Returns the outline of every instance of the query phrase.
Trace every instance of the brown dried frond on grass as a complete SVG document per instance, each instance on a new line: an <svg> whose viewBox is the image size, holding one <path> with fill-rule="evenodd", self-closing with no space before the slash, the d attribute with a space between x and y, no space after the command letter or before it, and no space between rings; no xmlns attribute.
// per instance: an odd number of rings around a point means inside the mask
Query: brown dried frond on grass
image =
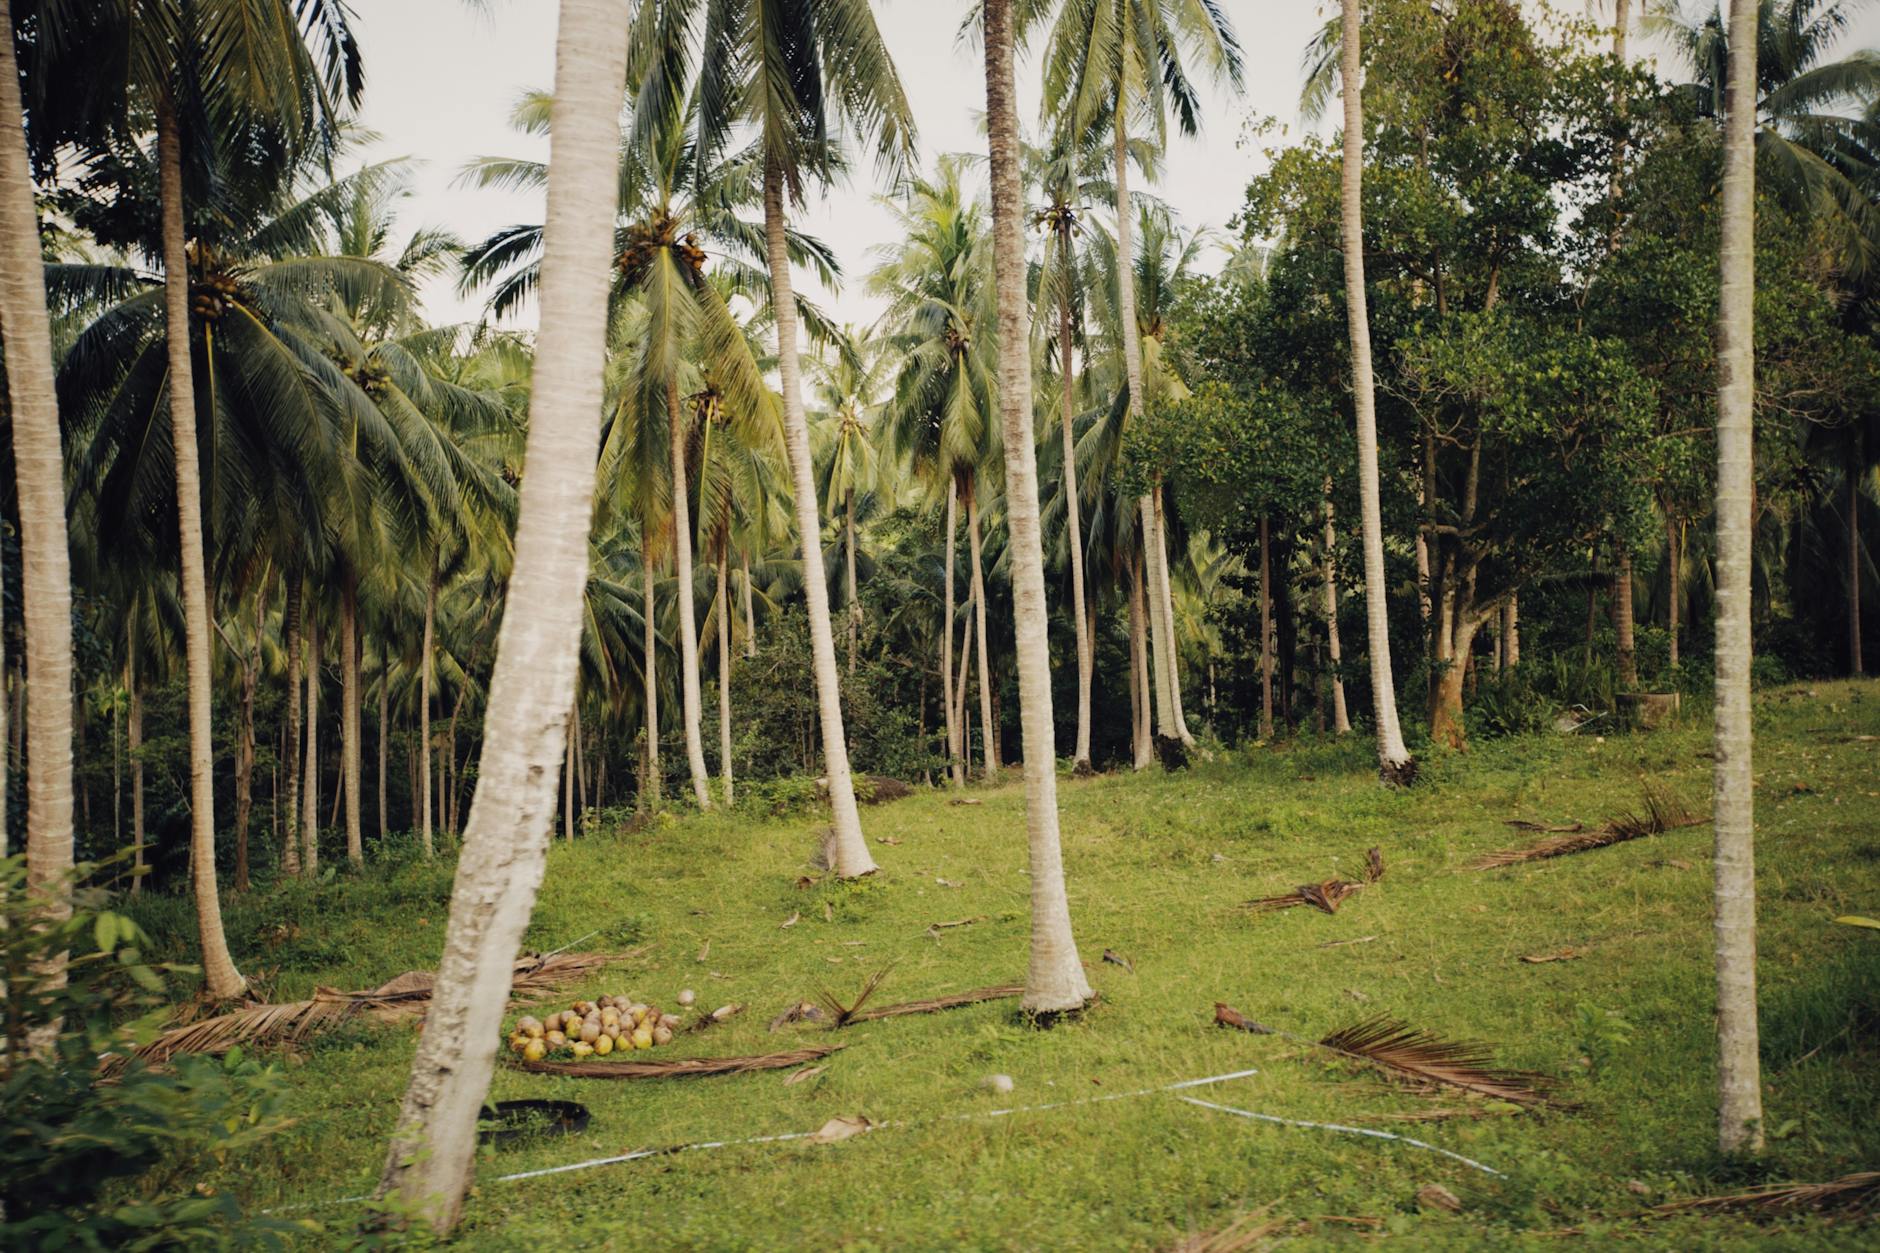
<svg viewBox="0 0 1880 1253"><path fill-rule="evenodd" d="M833 992L825 987L818 988L818 1000L831 1016L831 1027L839 1028L854 1020L857 1014L878 989L892 971L894 962L867 976L861 988L852 1001L846 1004L835 996Z"/></svg>
<svg viewBox="0 0 1880 1253"><path fill-rule="evenodd" d="M1373 846L1367 852L1363 881L1354 882L1333 878L1314 884L1301 885L1292 892L1248 901L1246 906L1256 911L1269 911L1301 906L1310 906L1328 914L1335 914L1343 901L1363 887L1378 882L1383 877L1384 867L1379 849Z"/></svg>
<svg viewBox="0 0 1880 1253"><path fill-rule="evenodd" d="M776 1053L737 1057L695 1058L667 1061L617 1061L550 1062L511 1058L508 1064L526 1072L579 1078L634 1079L701 1077L791 1068L826 1056L844 1047L840 1044L807 1047Z"/></svg>
<svg viewBox="0 0 1880 1253"><path fill-rule="evenodd" d="M1247 1253L1289 1226L1288 1220L1270 1217L1274 1205L1270 1204L1241 1214L1226 1225L1190 1235L1169 1248L1169 1253Z"/></svg>
<svg viewBox="0 0 1880 1253"><path fill-rule="evenodd" d="M237 1046L262 1046L279 1043L297 1043L361 1014L386 1023L422 1014L432 996L436 978L432 972L408 971L371 990L347 992L321 987L309 1000L249 1005L216 1016L183 1023L168 1030L134 1051L133 1057L156 1066L181 1053L221 1054ZM524 1001L538 998L606 966L630 960L646 951L638 949L620 953L564 953L518 958L513 967L511 1000ZM107 1064L107 1071L118 1069L129 1059L116 1057Z"/></svg>
<svg viewBox="0 0 1880 1253"><path fill-rule="evenodd" d="M1443 1085L1533 1108L1556 1103L1546 1091L1549 1081L1535 1073L1496 1069L1490 1045L1476 1041L1450 1041L1382 1014L1337 1031L1317 1041L1320 1046L1417 1082Z"/></svg>
<svg viewBox="0 0 1880 1253"><path fill-rule="evenodd" d="M1523 824L1524 829L1557 830L1564 832L1525 847L1499 850L1483 856L1468 867L1474 870L1484 870L1577 853L1650 836L1708 821L1708 816L1694 813L1679 799L1647 783L1644 789L1644 813L1628 811L1615 816L1599 827L1589 831L1581 830L1578 824L1563 828L1546 828Z"/></svg>
<svg viewBox="0 0 1880 1253"><path fill-rule="evenodd" d="M999 999L1006 999L1021 996L1025 990L1022 984L987 986L960 993L880 1007L852 1014L847 1020L835 1025L844 1026L859 1022L876 1020L905 1015L942 1011Z"/></svg>
<svg viewBox="0 0 1880 1253"><path fill-rule="evenodd" d="M1776 1185L1730 1194L1696 1198L1656 1206L1648 1213L1667 1214L1697 1210L1716 1211L1749 1211L1775 1213L1803 1211L1844 1211L1866 1214L1880 1202L1880 1170L1853 1173L1826 1183Z"/></svg>

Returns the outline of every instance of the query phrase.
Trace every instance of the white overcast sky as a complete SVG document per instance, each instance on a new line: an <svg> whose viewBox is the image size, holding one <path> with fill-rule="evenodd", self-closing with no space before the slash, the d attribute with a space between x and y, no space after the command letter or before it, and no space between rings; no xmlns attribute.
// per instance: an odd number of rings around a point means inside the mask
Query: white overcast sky
<svg viewBox="0 0 1880 1253"><path fill-rule="evenodd" d="M382 137L367 152L368 158L414 157L413 193L401 212L401 228L440 225L471 241L504 224L541 221L542 207L538 197L453 186L465 161L486 154L546 156L546 141L529 142L507 127L509 111L522 91L552 86L556 0L489 0L482 11L462 0L353 0L368 79L360 122ZM1173 143L1158 192L1179 210L1186 225L1222 227L1240 202L1263 144L1243 143L1246 119L1265 115L1295 122L1300 54L1321 10L1316 0L1223 0L1246 49L1246 92L1238 101L1208 90L1202 135ZM876 15L915 112L925 166L940 152L984 150L977 119L984 106L983 65L976 50L955 41L964 6L961 0L876 0ZM880 309L861 289L874 247L892 238L892 219L874 200L879 189L865 165L856 177L808 205L797 221L835 247L845 271L844 290L819 296L838 320L866 325ZM427 312L436 321L470 320L480 315L480 298L459 298L449 280L437 280L424 291ZM1021 119L1030 128L1039 114L1039 74L1036 56L1020 61Z"/></svg>
<svg viewBox="0 0 1880 1253"><path fill-rule="evenodd" d="M367 159L413 158L412 193L400 217L404 232L422 225L448 228L470 242L503 225L542 220L539 196L456 187L455 178L466 161L481 154L546 156L546 140L527 141L508 127L510 109L524 90L552 87L556 0L353 0L368 77L361 122L381 138L366 151ZM1205 87L1204 130L1196 139L1172 139L1162 180L1153 190L1178 210L1186 227L1225 227L1274 138L1252 138L1250 123L1270 117L1297 134L1301 55L1309 36L1331 10L1328 0L1221 0L1245 52L1245 92L1236 99ZM976 50L956 40L965 0L876 0L877 20L899 70L919 127L923 167L939 152L984 151L977 120L984 103L983 67ZM861 289L873 248L892 239L892 225L866 169L813 203L796 220L835 247L847 278L842 292L815 292L838 320L866 326L880 309ZM458 297L452 280L436 279L424 291L427 314L438 323L479 317L481 297ZM1034 128L1039 108L1039 70L1035 54L1020 59L1021 121ZM1843 50L1880 43L1880 10L1870 7L1858 15ZM1610 0L1592 0L1595 12L1610 13ZM1561 10L1585 12L1575 0L1563 0ZM1635 37L1635 56L1652 51Z"/></svg>

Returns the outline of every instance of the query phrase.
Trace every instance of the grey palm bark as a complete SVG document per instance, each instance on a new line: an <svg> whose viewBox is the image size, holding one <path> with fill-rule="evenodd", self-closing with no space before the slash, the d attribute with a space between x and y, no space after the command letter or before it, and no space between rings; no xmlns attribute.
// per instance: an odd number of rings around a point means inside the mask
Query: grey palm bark
<svg viewBox="0 0 1880 1253"><path fill-rule="evenodd" d="M999 394L1019 680L1030 872L1031 946L1022 1009L1036 1015L1080 1009L1093 995L1080 964L1073 934L1061 858L1048 628L1032 420L1024 226L1010 0L986 0L984 47L999 331Z"/></svg>
<svg viewBox="0 0 1880 1253"><path fill-rule="evenodd" d="M1342 650L1338 608L1338 594L1335 570L1336 539L1333 507L1331 498L1332 480L1327 475L1324 485L1324 515L1322 569L1323 603L1327 626L1327 649L1332 671L1331 686L1335 734L1345 734L1351 730L1344 686L1341 674Z"/></svg>
<svg viewBox="0 0 1880 1253"><path fill-rule="evenodd" d="M734 782L731 689L733 658L731 643L728 568L728 539L720 539L717 566L717 590L719 743L723 795L722 802L728 808L734 804Z"/></svg>
<svg viewBox="0 0 1880 1253"><path fill-rule="evenodd" d="M434 856L434 825L431 744L432 738L431 705L434 682L434 641L437 594L437 559L434 552L431 559L422 632L419 675L419 791L421 799L421 840L426 858Z"/></svg>
<svg viewBox="0 0 1880 1253"><path fill-rule="evenodd" d="M319 699L322 662L322 643L319 619L317 613L310 615L305 634L308 660L306 672L306 729L304 737L304 759L301 792L301 865L303 874L311 878L317 875L319 862L318 837Z"/></svg>
<svg viewBox="0 0 1880 1253"><path fill-rule="evenodd" d="M1714 817L1714 920L1719 1068L1718 1144L1725 1154L1760 1152L1764 1140L1760 1077L1757 995L1751 692L1750 688L1754 363L1754 148L1758 0L1730 0L1728 36L1729 55L1721 215L1716 494L1717 542L1713 809Z"/></svg>
<svg viewBox="0 0 1880 1253"><path fill-rule="evenodd" d="M940 635L945 729L948 758L948 771L956 787L964 787L966 781L962 761L961 733L956 712L952 657L952 634L954 617L955 571L955 537L957 530L957 487L950 479L947 486L946 535L944 547L944 604Z"/></svg>
<svg viewBox="0 0 1880 1253"><path fill-rule="evenodd" d="M784 446L789 464L800 546L829 798L831 802L837 876L850 879L872 873L877 869L865 841L855 798L844 729L827 587L820 540L820 518L802 392L796 309L785 234L783 171L776 157L765 160L763 194L772 308L778 336L778 373L784 413Z"/></svg>
<svg viewBox="0 0 1880 1253"><path fill-rule="evenodd" d="M363 866L362 819L362 746L360 672L358 661L358 609L356 573L348 566L342 578L340 641L342 682L341 710L342 778L345 803L345 826L348 860L354 867Z"/></svg>
<svg viewBox="0 0 1880 1253"><path fill-rule="evenodd" d="M247 987L229 952L221 915L215 853L210 632L189 322L189 280L183 196L181 139L174 107L166 95L157 104L158 164L173 463L179 522L180 582L184 624L189 751L189 788L191 819L190 861L204 979L209 993L215 1000L236 997Z"/></svg>
<svg viewBox="0 0 1880 1253"><path fill-rule="evenodd" d="M284 770L286 780L285 827L281 853L284 873L297 878L301 870L300 841L300 750L302 735L301 723L303 708L302 653L303 580L298 568L290 568L284 576L285 587L282 631L287 663L287 701Z"/></svg>
<svg viewBox="0 0 1880 1253"><path fill-rule="evenodd" d="M657 673L657 643L655 605L655 579L652 549L649 543L644 548L642 560L643 592L643 701L644 705L647 771L641 787L643 798L654 809L662 802L663 772L660 755Z"/></svg>
<svg viewBox="0 0 1880 1253"><path fill-rule="evenodd" d="M997 738L993 731L992 692L990 682L986 592L976 487L967 489L967 523L971 572L971 593L974 605L974 626L983 756L983 774L986 781L996 780L998 773Z"/></svg>
<svg viewBox="0 0 1880 1253"><path fill-rule="evenodd" d="M1344 114L1341 226L1357 432L1368 646L1372 682L1374 725L1381 773L1388 782L1405 781L1414 768L1399 727L1390 653L1384 571L1374 386L1364 269L1361 199L1363 134L1360 40L1360 0L1342 0L1343 39L1341 73Z"/></svg>
<svg viewBox="0 0 1880 1253"><path fill-rule="evenodd" d="M562 0L551 123L548 203L540 282L540 328L512 577L489 692L487 728L457 872L437 981L378 1190L445 1232L456 1225L471 1178L477 1117L489 1085L514 964L543 873L570 707L574 699L599 432L619 126L630 0Z"/></svg>
<svg viewBox="0 0 1880 1253"><path fill-rule="evenodd" d="M702 708L699 673L695 594L693 581L692 538L686 444L687 440L675 380L668 378L666 386L670 472L672 476L674 554L679 622L682 708L687 759L695 800L703 811L711 808L709 773L705 763L701 728Z"/></svg>
<svg viewBox="0 0 1880 1253"><path fill-rule="evenodd" d="M1091 692L1094 670L1094 652L1086 605L1086 591L1074 430L1073 326L1071 296L1071 222L1065 221L1058 229L1059 263L1064 288L1061 296L1058 334L1062 391L1060 425L1072 589L1072 603L1076 634L1077 664L1077 726L1073 757L1074 768L1088 770L1091 762Z"/></svg>
<svg viewBox="0 0 1880 1253"><path fill-rule="evenodd" d="M45 917L69 917L73 842L73 725L71 596L64 477L49 318L17 66L11 36L10 4L0 2L0 131L0 292L0 337L3 341L20 525L22 624L25 640L27 800L26 845L28 886L42 897Z"/></svg>

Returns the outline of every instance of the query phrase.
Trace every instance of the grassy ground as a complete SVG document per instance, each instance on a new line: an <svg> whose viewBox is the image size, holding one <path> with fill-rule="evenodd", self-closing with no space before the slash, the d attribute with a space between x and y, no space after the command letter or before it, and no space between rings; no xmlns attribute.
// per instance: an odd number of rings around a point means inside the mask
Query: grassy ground
<svg viewBox="0 0 1880 1253"><path fill-rule="evenodd" d="M1842 912L1880 912L1880 685L1820 684L1765 693L1757 710L1764 1075L1771 1141L1766 1166L1747 1174L1714 1158L1708 825L1513 870L1468 872L1472 857L1521 840L1504 818L1595 822L1638 804L1643 780L1707 808L1707 721L1637 736L1509 740L1430 762L1413 792L1380 790L1364 743L1265 749L1180 773L1063 782L1065 854L1077 935L1101 1001L1081 1019L1042 1033L1017 1023L1013 1001L856 1026L820 1077L786 1087L782 1075L614 1084L497 1071L494 1096L575 1098L594 1111L589 1131L485 1156L463 1236L468 1247L895 1248L1159 1248L1264 1205L1302 1248L1389 1237L1408 1248L1555 1248L1563 1230L1682 1248L1872 1248L1873 1226L1627 1218L1648 1205L1774 1178L1819 1180L1880 1165L1880 1075L1875 1052L1880 939L1828 921ZM1022 794L1016 785L977 791L971 807L928 793L863 813L882 874L862 884L797 887L815 843L814 818L697 817L554 849L529 945L646 945L646 954L578 994L622 989L665 1005L690 985L703 1005L746 1002L742 1018L661 1051L668 1055L758 1052L828 1039L813 1025L765 1031L772 1014L823 986L845 993L892 961L884 1002L1022 979L1028 926ZM283 997L323 984L357 988L436 961L449 889L447 867L410 866L302 894L263 894L230 910L237 954ZM299 1206L343 1232L353 1213L320 1203L370 1188L413 1050L410 1029L356 1028L328 1036L292 1060L297 1122L270 1153L236 1164L218 1181L261 1207ZM1518 1114L1452 1095L1414 1095L1284 1038L1247 1036L1210 1025L1216 999L1279 1028L1311 1037L1380 1011L1447 1035L1492 1040L1504 1063L1561 1077L1571 1112ZM1409 1134L1503 1170L1500 1180L1405 1144L1251 1122L1158 1095L976 1119L999 1106L1069 1101L1251 1067L1260 1073L1199 1094L1242 1109ZM844 1143L736 1145L506 1184L494 1176L648 1147L812 1130L836 1114L863 1114L888 1126ZM1381 847L1388 874L1331 917L1304 909L1255 916L1241 902L1335 874L1356 878L1368 846ZM1459 1216L1418 1206L1425 1184L1442 1184L1465 1204ZM152 903L146 920L158 932L186 937L186 916ZM1017 1082L1008 1098L980 1086L995 1071ZM1134 974L1097 960L1107 947L1133 959ZM1461 1115L1427 1122L1392 1117L1434 1109ZM1521 962L1572 947L1577 960ZM979 919L929 935L933 922Z"/></svg>

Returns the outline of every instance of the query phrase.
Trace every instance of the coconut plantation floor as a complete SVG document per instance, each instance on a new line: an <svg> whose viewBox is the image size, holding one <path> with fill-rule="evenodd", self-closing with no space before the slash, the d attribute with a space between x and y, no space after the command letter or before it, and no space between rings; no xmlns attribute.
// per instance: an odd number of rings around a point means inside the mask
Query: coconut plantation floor
<svg viewBox="0 0 1880 1253"><path fill-rule="evenodd" d="M588 1131L484 1154L460 1241L472 1248L1164 1248L1262 1209L1280 1241L1313 1248L1388 1239L1407 1248L1558 1248L1565 1234L1679 1248L1872 1248L1874 1226L1809 1218L1631 1217L1650 1205L1777 1180L1824 1180L1880 1166L1880 935L1829 921L1880 906L1880 684L1823 683L1762 692L1757 705L1763 1040L1770 1150L1757 1171L1729 1170L1714 1159L1708 825L1500 871L1467 870L1482 853L1542 838L1504 825L1506 818L1593 824L1641 804L1642 780L1708 810L1707 716L1652 734L1507 740L1428 761L1417 789L1394 794L1377 787L1364 741L1258 749L1172 776L1118 774L1061 784L1065 854L1077 935L1100 1001L1080 1019L1043 1032L1018 1024L1013 1000L851 1026L766 1028L773 1015L824 987L843 998L891 963L875 1004L910 1000L1023 978L1028 924L1023 799L1015 778L958 806L946 792L924 793L863 813L881 874L860 884L798 886L816 841L814 815L690 817L555 846L529 941L535 949L645 946L644 956L544 1007L619 989L671 1008L681 987L696 988L700 1009L742 1001L745 1014L650 1056L752 1053L832 1041L847 1045L806 1082L780 1074L618 1083L497 1071L493 1096L577 1099L594 1114ZM270 1150L230 1164L207 1184L328 1225L320 1245L351 1229L358 1207L322 1203L371 1189L413 1052L412 1028L355 1025L321 1038L289 1059L296 1123ZM327 985L360 988L436 962L450 884L448 866L412 864L230 902L235 952L277 1000ZM1382 1013L1447 1036L1491 1041L1502 1064L1559 1078L1568 1111L1528 1113L1443 1090L1419 1095L1299 1041L1216 1028L1214 1001L1306 1038ZM1405 1143L1250 1121L1162 1095L1083 1101L1246 1068L1259 1073L1191 1093L1239 1109L1408 1135L1504 1171L1502 1179ZM841 1114L888 1124L840 1143L738 1144L508 1183L495 1177L651 1147L812 1131ZM1381 849L1386 875L1328 915L1304 908L1256 915L1242 903L1335 876L1358 880L1368 847ZM179 950L190 930L180 906L150 901L144 921ZM1416 1195L1430 1184L1461 1200L1459 1215ZM1057 1102L1061 1107L985 1118L992 1110ZM1013 1078L1008 1096L983 1086L993 1073Z"/></svg>

